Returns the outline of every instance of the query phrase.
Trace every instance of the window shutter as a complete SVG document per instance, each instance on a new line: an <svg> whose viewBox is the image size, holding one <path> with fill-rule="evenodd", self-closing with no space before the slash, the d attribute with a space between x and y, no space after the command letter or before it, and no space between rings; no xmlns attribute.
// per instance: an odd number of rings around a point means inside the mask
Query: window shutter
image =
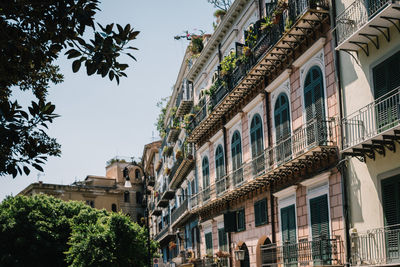
<svg viewBox="0 0 400 267"><path fill-rule="evenodd" d="M225 232L235 232L237 231L237 227L236 212L229 212L224 214L224 228Z"/></svg>
<svg viewBox="0 0 400 267"><path fill-rule="evenodd" d="M245 210L243 209L238 211L237 212L237 230L240 231L244 230L246 229L245 224Z"/></svg>
<svg viewBox="0 0 400 267"><path fill-rule="evenodd" d="M400 224L400 196L399 192L400 188L400 182L399 184L400 175L394 177L386 179L381 181L382 187L382 196L383 206L385 225L389 226L391 225Z"/></svg>
<svg viewBox="0 0 400 267"><path fill-rule="evenodd" d="M310 206L311 216L310 214L311 221L312 235L313 239L316 238L329 238L329 219L327 195L326 194L312 199L310 199Z"/></svg>
<svg viewBox="0 0 400 267"><path fill-rule="evenodd" d="M283 242L287 242L291 243L296 242L296 224L295 209L295 205L292 205L281 209L281 218L282 236Z"/></svg>
<svg viewBox="0 0 400 267"><path fill-rule="evenodd" d="M261 212L260 206L261 202L256 202L254 205L255 221L255 225L257 226L261 224L261 216L260 212Z"/></svg>
<svg viewBox="0 0 400 267"><path fill-rule="evenodd" d="M260 210L262 221L262 223L268 223L267 208L267 199L265 199L261 201L260 206Z"/></svg>

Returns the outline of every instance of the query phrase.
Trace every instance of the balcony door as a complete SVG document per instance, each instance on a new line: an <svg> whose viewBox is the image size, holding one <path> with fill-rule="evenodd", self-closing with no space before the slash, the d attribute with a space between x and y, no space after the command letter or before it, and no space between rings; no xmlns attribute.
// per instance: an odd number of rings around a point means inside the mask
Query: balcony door
<svg viewBox="0 0 400 267"><path fill-rule="evenodd" d="M243 180L242 158L241 141L241 137L239 131L235 131L233 134L231 144L232 165L232 175L233 181L235 185L241 183Z"/></svg>
<svg viewBox="0 0 400 267"><path fill-rule="evenodd" d="M323 141L326 141L326 135L325 114L324 90L323 85L323 77L321 69L317 66L313 66L308 72L305 79L304 88L304 94L305 112L307 128L307 145L310 145L314 143L319 144Z"/></svg>
<svg viewBox="0 0 400 267"><path fill-rule="evenodd" d="M209 162L207 157L204 157L202 161L202 167L203 185L203 200L208 200L210 197L210 186L209 167Z"/></svg>
<svg viewBox="0 0 400 267"><path fill-rule="evenodd" d="M400 118L399 114L400 112L400 101L398 91L399 93L400 81L400 51L375 67L373 69L374 93L374 97L376 102L375 107L377 133L381 132L395 126Z"/></svg>
<svg viewBox="0 0 400 267"><path fill-rule="evenodd" d="M276 145L277 143L276 152L276 161L278 164L283 161L290 156L292 151L291 148L290 129L290 124L289 103L288 98L285 93L281 93L278 97L275 104L274 112L274 116L276 139Z"/></svg>
<svg viewBox="0 0 400 267"><path fill-rule="evenodd" d="M217 194L221 193L221 192L225 191L226 187L226 180L222 181L225 175L224 156L222 145L218 145L217 149L216 150L215 156L216 172L216 176Z"/></svg>
<svg viewBox="0 0 400 267"><path fill-rule="evenodd" d="M264 161L264 156L263 151L264 153L263 144L262 121L260 116L259 114L255 114L251 120L250 131L251 146L252 152L252 171L253 175L257 175L263 171L265 166Z"/></svg>
<svg viewBox="0 0 400 267"><path fill-rule="evenodd" d="M296 223L295 204L283 208L280 210L281 216L281 225L283 252L283 261L285 266L297 266L298 259L297 246L296 227Z"/></svg>
<svg viewBox="0 0 400 267"><path fill-rule="evenodd" d="M385 229L381 232L383 232L385 236L386 248L386 259L388 263L400 262L400 197L400 175L395 176L381 181L382 191L382 198L384 217Z"/></svg>
<svg viewBox="0 0 400 267"><path fill-rule="evenodd" d="M311 221L312 243L312 257L315 265L331 265L332 253L329 230L329 215L328 196L329 195L325 194L320 196L310 199L310 217Z"/></svg>

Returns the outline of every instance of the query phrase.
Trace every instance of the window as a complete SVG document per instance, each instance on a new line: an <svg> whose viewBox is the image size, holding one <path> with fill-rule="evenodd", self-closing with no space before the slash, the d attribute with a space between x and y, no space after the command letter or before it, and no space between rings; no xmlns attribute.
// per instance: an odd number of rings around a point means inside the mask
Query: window
<svg viewBox="0 0 400 267"><path fill-rule="evenodd" d="M263 141L262 126L262 122L261 118L259 114L255 114L252 119L251 121L250 130L251 148L252 152L252 169L253 175L257 175L263 171L265 166L263 150Z"/></svg>
<svg viewBox="0 0 400 267"><path fill-rule="evenodd" d="M326 194L309 200L310 204L310 214L312 235L313 239L324 238L329 238L329 227L328 198Z"/></svg>
<svg viewBox="0 0 400 267"><path fill-rule="evenodd" d="M219 250L224 251L228 251L227 240L227 235L224 229L225 228L221 228L219 229L218 230L218 238L219 246Z"/></svg>
<svg viewBox="0 0 400 267"><path fill-rule="evenodd" d="M400 224L400 174L395 176L387 179L382 180L381 184L382 188L382 196L384 219L385 226Z"/></svg>
<svg viewBox="0 0 400 267"><path fill-rule="evenodd" d="M212 257L213 253L212 237L212 233L210 232L208 233L206 233L205 236L206 252L207 255L211 255Z"/></svg>
<svg viewBox="0 0 400 267"><path fill-rule="evenodd" d="M204 157L202 161L202 168L203 184L203 188L207 188L210 184L209 173L209 165L208 158L206 157Z"/></svg>
<svg viewBox="0 0 400 267"><path fill-rule="evenodd" d="M137 204L141 204L142 202L142 196L141 192L136 192L136 202Z"/></svg>
<svg viewBox="0 0 400 267"><path fill-rule="evenodd" d="M237 231L241 231L245 230L246 226L245 225L245 209L242 209L237 211Z"/></svg>
<svg viewBox="0 0 400 267"><path fill-rule="evenodd" d="M124 202L130 202L130 195L129 191L125 191L124 194Z"/></svg>
<svg viewBox="0 0 400 267"><path fill-rule="evenodd" d="M296 242L296 221L295 210L295 206L294 204L287 207L281 209L281 224L282 240L283 242L294 243Z"/></svg>
<svg viewBox="0 0 400 267"><path fill-rule="evenodd" d="M241 137L239 131L236 130L232 135L231 148L232 159L233 181L235 185L243 181L243 177L242 160L241 141Z"/></svg>
<svg viewBox="0 0 400 267"><path fill-rule="evenodd" d="M140 178L140 171L141 170L137 169L135 171L135 178L138 179Z"/></svg>
<svg viewBox="0 0 400 267"><path fill-rule="evenodd" d="M255 226L259 226L268 223L267 208L267 199L263 199L255 203L254 204L255 222Z"/></svg>
<svg viewBox="0 0 400 267"><path fill-rule="evenodd" d="M92 200L86 200L86 204L93 208L94 208L94 201Z"/></svg>
<svg viewBox="0 0 400 267"><path fill-rule="evenodd" d="M399 105L400 101L399 97L393 97L392 95L398 92L398 90L393 90L400 86L400 51L394 55L384 61L375 67L373 69L374 93L375 100L385 95L385 100L376 106L376 125L378 132L381 132L392 127L399 119L400 109Z"/></svg>
<svg viewBox="0 0 400 267"><path fill-rule="evenodd" d="M217 180L221 179L225 174L224 165L224 156L223 149L221 145L218 145L217 149L216 150L215 156L216 168L216 176Z"/></svg>
<svg viewBox="0 0 400 267"><path fill-rule="evenodd" d="M287 138L290 134L290 121L289 106L289 102L287 97L285 93L281 93L278 97L275 104L274 113L274 117L276 137L276 141L278 145L276 149L276 159L278 163L282 160L286 159L286 158L290 157L291 153L291 140Z"/></svg>
<svg viewBox="0 0 400 267"><path fill-rule="evenodd" d="M111 208L112 212L116 212L117 211L117 207L116 204L113 203L111 206Z"/></svg>

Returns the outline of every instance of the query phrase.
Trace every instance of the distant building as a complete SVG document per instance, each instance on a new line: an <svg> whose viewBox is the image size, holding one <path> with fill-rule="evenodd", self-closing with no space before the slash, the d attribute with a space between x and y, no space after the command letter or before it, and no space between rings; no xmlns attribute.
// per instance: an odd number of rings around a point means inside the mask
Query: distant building
<svg viewBox="0 0 400 267"><path fill-rule="evenodd" d="M20 192L18 195L32 196L38 194L47 194L61 199L66 201L73 200L82 201L94 208L99 209L105 209L109 211L117 212L121 211L130 216L133 221L140 222L145 210L142 205L143 199L142 170L137 166L133 165L126 160L114 158L107 162L106 171L106 176L99 176L89 175L82 181L75 182L71 185L49 184L41 182L33 183ZM132 187L130 188L125 187L126 180L123 176L123 171L126 166L129 171L129 176Z"/></svg>

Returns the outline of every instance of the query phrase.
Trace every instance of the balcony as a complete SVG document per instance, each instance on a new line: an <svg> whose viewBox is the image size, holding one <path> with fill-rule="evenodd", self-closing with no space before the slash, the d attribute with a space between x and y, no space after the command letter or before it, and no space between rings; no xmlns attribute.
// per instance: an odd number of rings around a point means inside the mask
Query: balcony
<svg viewBox="0 0 400 267"><path fill-rule="evenodd" d="M389 27L394 26L400 33L400 26L396 24L400 22L400 1L396 0L356 0L340 14L336 17L336 34L338 42L337 50L354 51L363 50L368 57L369 53L369 44L372 43L379 50L379 35L383 35L387 41L390 41L390 34Z"/></svg>
<svg viewBox="0 0 400 267"><path fill-rule="evenodd" d="M361 233L352 233L351 238L351 265L372 265L377 266L390 265L396 265L400 264L400 225L394 225L381 228L374 229Z"/></svg>
<svg viewBox="0 0 400 267"><path fill-rule="evenodd" d="M164 227L155 237L155 240L161 243L162 242L165 240L167 240L172 239L175 235L170 230L170 226L169 224L165 226Z"/></svg>
<svg viewBox="0 0 400 267"><path fill-rule="evenodd" d="M343 145L343 155L354 156L365 162L366 158L375 159L376 153L384 156L387 148L390 151L395 151L395 142L400 142L400 87L399 87L374 101L352 114L342 119Z"/></svg>
<svg viewBox="0 0 400 267"><path fill-rule="evenodd" d="M272 182L279 188L279 186L285 186L288 180L311 175L329 166L334 165L337 160L337 146L335 141L337 137L338 125L334 119L329 119L325 121L320 121L314 119L296 130L287 138L266 149L259 155L244 163L240 166L201 191L198 197L199 205L194 209L207 217L207 212L232 200L237 199L256 189L266 186Z"/></svg>
<svg viewBox="0 0 400 267"><path fill-rule="evenodd" d="M189 209L188 208L188 199L185 199L181 204L171 215L171 223L172 227L178 227L183 223L185 222L188 217L189 219L190 214L191 214Z"/></svg>
<svg viewBox="0 0 400 267"><path fill-rule="evenodd" d="M149 206L150 211L149 215L150 213L150 216L155 216L157 217L161 215L162 214L162 210L157 207L153 201Z"/></svg>
<svg viewBox="0 0 400 267"><path fill-rule="evenodd" d="M176 103L177 108L176 115L176 116L181 117L188 113L189 113L193 106L193 96L192 94L193 90L193 86L191 83L187 82L185 83L184 83L180 92L178 95Z"/></svg>
<svg viewBox="0 0 400 267"><path fill-rule="evenodd" d="M167 139L166 139L168 143L175 143L178 138L181 131L181 128L178 126L172 126L168 128L167 127L166 133Z"/></svg>
<svg viewBox="0 0 400 267"><path fill-rule="evenodd" d="M176 160L170 174L170 180L169 187L172 189L177 189L186 177L194 167L195 163L193 157L192 150L187 146L182 146L182 153L181 157Z"/></svg>
<svg viewBox="0 0 400 267"><path fill-rule="evenodd" d="M169 188L169 187L166 183L166 181L164 181L164 186L163 184L162 190L160 193L160 197L158 202L157 205L159 207L167 207L169 203L169 200L173 199L175 195L175 192Z"/></svg>
<svg viewBox="0 0 400 267"><path fill-rule="evenodd" d="M240 61L232 72L224 76L224 82L205 103L199 103L200 110L195 115L190 126L190 134L188 138L188 142L197 143L201 145L204 141L220 128L220 122L223 117L229 118L235 114L231 111L236 109L235 108L247 103L259 92L258 84L264 80L266 74L272 77L276 77L294 61L301 53L298 52L303 43L310 45L315 41L320 32L322 25L329 23L328 15L329 11L328 1L322 0L288 0L288 7L283 14L279 22L270 26L270 28L263 30L260 29L261 21L255 22L256 40L255 44L245 44L251 48L251 54L246 61ZM276 3L268 4L270 15L278 7ZM237 51L237 56L242 52Z"/></svg>
<svg viewBox="0 0 400 267"><path fill-rule="evenodd" d="M306 240L302 241L301 240L297 243L285 243L284 245L270 244L261 246L261 252L262 266L337 266L343 266L344 262L345 262L343 242L337 237L326 239L323 238L310 241Z"/></svg>

